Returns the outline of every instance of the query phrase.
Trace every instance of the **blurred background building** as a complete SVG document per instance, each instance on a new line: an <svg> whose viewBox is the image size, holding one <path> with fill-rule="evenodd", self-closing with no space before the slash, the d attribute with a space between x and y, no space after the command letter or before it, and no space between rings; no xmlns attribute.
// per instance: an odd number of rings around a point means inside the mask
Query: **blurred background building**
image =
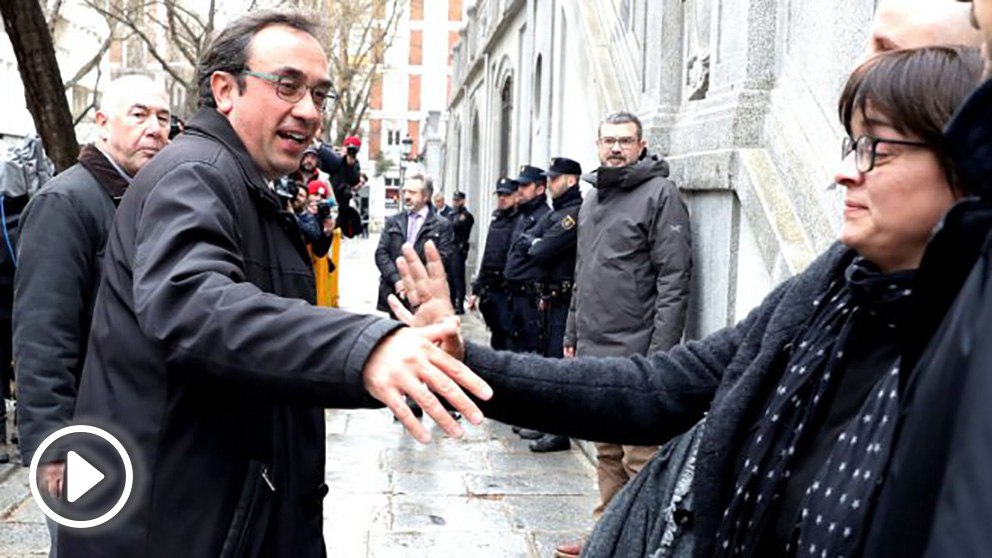
<svg viewBox="0 0 992 558"><path fill-rule="evenodd" d="M494 208L493 183L526 162L546 167L551 156L563 155L580 161L586 170L598 167L595 143L598 121L610 111L626 109L642 118L650 150L665 155L692 213L695 256L694 288L688 336L698 337L740 320L776 283L800 270L838 237L842 193L828 190L838 158L841 131L835 106L844 82L865 48L876 0L838 0L832 3L795 0L476 0L466 4L466 22L455 48L454 87L447 125L445 181L469 191L469 206L476 215L487 216ZM485 242L487 218L475 229L474 247ZM480 250L474 251L469 264L473 266Z"/></svg>

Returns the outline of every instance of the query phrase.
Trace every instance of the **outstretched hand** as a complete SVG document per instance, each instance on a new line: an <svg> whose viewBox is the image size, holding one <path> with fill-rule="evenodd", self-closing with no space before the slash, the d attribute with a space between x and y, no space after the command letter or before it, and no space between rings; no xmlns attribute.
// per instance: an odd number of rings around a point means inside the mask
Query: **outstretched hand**
<svg viewBox="0 0 992 558"><path fill-rule="evenodd" d="M477 405L463 392L462 387L479 399L486 400L492 396L492 389L466 366L439 348L444 339L458 335L458 324L454 321L445 321L427 327L399 329L388 336L376 346L365 365L363 375L365 388L374 397L386 405L415 438L425 443L430 441L431 436L406 403L404 396L410 396L448 435L460 437L465 433L439 401L438 396L444 397L452 406L474 424L482 423L483 416Z"/></svg>
<svg viewBox="0 0 992 558"><path fill-rule="evenodd" d="M455 325L454 332L437 341L444 351L460 360L464 357L464 343L459 330L460 323L451 304L447 280L442 259L433 242L429 241L425 244L426 267L410 244L403 245L403 256L396 261L407 299L415 310L411 312L395 297L391 295L387 300L396 317L411 327L420 328L449 321Z"/></svg>

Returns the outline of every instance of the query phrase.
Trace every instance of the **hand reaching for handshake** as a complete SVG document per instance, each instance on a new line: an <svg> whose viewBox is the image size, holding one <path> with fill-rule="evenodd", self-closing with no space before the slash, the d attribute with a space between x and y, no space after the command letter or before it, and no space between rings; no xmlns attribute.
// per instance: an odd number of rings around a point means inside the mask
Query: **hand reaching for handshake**
<svg viewBox="0 0 992 558"><path fill-rule="evenodd" d="M396 291L403 292L415 312L411 313L393 294L388 301L395 315L409 327L397 330L382 340L372 352L363 370L365 388L374 397L386 405L415 438L424 443L430 442L430 434L405 402L404 395L409 396L449 435L460 438L465 432L443 406L437 396L442 397L473 424L481 423L483 416L477 405L464 393L463 388L479 399L486 400L492 397L492 390L484 381L460 361L464 355L464 345L460 332L460 323L450 302L448 287L441 256L431 241L425 247L427 266L422 263L410 244L403 245L403 257L396 260L404 288Z"/></svg>

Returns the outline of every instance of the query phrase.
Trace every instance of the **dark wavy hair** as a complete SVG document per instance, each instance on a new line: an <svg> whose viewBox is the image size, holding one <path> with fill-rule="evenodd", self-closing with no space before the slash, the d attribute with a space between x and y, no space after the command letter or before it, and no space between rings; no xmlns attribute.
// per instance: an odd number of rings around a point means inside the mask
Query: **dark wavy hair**
<svg viewBox="0 0 992 558"><path fill-rule="evenodd" d="M239 92L243 91L244 82L241 74L246 68L250 45L255 35L264 28L275 25L282 25L303 31L316 37L318 30L315 17L311 14L289 10L266 9L251 12L234 20L213 39L198 63L198 92L200 106L217 107L211 87L211 77L214 72L220 71L230 73L237 77Z"/></svg>
<svg viewBox="0 0 992 558"><path fill-rule="evenodd" d="M893 126L900 134L917 138L928 145L936 155L952 187L959 193L968 194L958 179L954 163L948 151L943 130L957 110L982 81L983 65L979 50L966 47L934 46L930 47L890 51L878 55L859 66L850 76L839 101L839 116L848 134L852 134L852 125L857 114L867 121L869 107L888 118Z"/></svg>

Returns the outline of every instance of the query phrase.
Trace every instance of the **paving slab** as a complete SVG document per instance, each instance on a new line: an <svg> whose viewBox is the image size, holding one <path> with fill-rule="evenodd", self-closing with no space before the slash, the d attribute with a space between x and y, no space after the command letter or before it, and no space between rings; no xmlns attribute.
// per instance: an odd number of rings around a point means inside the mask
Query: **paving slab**
<svg viewBox="0 0 992 558"><path fill-rule="evenodd" d="M501 531L471 531L459 532L436 530L435 531L385 532L370 532L368 556L372 558L460 558L466 556L520 558L534 556L534 551L527 535Z"/></svg>
<svg viewBox="0 0 992 558"><path fill-rule="evenodd" d="M563 475L556 471L547 471L543 474L526 474L504 475L483 474L467 473L466 478L469 492L474 495L581 495L590 493L590 486L591 476Z"/></svg>

